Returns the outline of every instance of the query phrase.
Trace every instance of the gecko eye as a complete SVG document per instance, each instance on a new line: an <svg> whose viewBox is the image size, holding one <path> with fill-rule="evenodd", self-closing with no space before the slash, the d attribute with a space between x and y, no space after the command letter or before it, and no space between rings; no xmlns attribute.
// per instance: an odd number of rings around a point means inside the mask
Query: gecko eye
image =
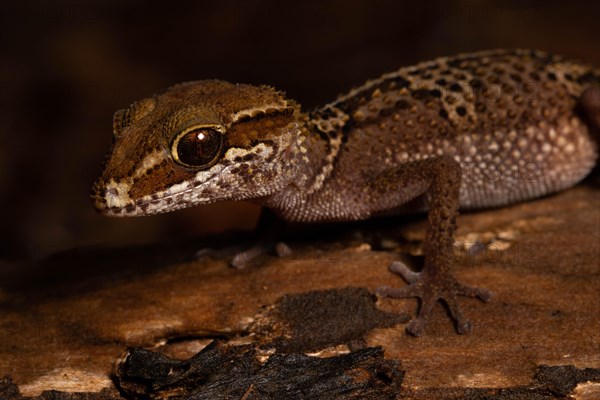
<svg viewBox="0 0 600 400"><path fill-rule="evenodd" d="M221 154L224 140L224 136L219 127L197 127L183 132L174 139L171 150L174 159L179 163L186 166L198 168L207 168L215 164Z"/></svg>

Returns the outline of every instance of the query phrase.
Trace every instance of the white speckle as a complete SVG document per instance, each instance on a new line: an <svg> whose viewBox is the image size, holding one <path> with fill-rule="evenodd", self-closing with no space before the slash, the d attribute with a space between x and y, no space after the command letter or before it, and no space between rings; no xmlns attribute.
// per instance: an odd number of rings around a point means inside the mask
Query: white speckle
<svg viewBox="0 0 600 400"><path fill-rule="evenodd" d="M565 147L565 151L568 153L573 153L575 151L575 147L572 143L568 143Z"/></svg>
<svg viewBox="0 0 600 400"><path fill-rule="evenodd" d="M492 142L488 147L489 150L492 151L497 151L499 148L498 144L496 143L498 142Z"/></svg>
<svg viewBox="0 0 600 400"><path fill-rule="evenodd" d="M532 137L534 137L536 133L536 130L532 127L531 126L526 129L527 136Z"/></svg>
<svg viewBox="0 0 600 400"><path fill-rule="evenodd" d="M547 153L548 153L552 150L552 146L549 143L545 142L542 146L542 152Z"/></svg>

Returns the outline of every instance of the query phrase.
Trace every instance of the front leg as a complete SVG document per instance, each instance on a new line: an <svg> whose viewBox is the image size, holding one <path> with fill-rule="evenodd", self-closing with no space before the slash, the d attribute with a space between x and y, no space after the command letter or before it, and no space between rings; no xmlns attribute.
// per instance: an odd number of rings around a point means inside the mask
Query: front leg
<svg viewBox="0 0 600 400"><path fill-rule="evenodd" d="M471 323L463 316L457 303L457 296L476 297L483 301L487 301L493 296L489 290L469 287L458 282L450 272L450 268L454 261L454 240L459 203L459 194L461 179L461 169L459 164L449 157L440 157L410 164L400 169L386 172L384 181L387 187L383 190L385 198L391 195L390 189L399 191L405 199L408 194L401 192L407 188L417 188L410 193L415 196L423 194L428 210L428 224L424 246L425 261L423 270L416 274L400 262L394 262L389 270L402 276L410 285L402 288L381 287L376 290L377 296L394 298L417 297L421 300L418 316L408 324L407 331L416 337L422 334L426 326L434 305L439 300L443 300L447 305L451 315L455 321L458 333L468 333L471 329Z"/></svg>

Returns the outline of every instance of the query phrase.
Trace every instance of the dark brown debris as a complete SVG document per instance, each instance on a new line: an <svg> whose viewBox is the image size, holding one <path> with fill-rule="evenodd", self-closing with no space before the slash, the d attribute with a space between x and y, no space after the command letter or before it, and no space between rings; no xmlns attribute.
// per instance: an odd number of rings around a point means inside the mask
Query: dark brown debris
<svg viewBox="0 0 600 400"><path fill-rule="evenodd" d="M183 361L174 360L157 353L137 348L130 351L124 363L119 366L116 379L123 392L134 399L225 399L333 399L395 399L404 377L397 361L384 360L382 348L366 348L339 356L326 358L313 357L302 354L273 354L263 363L260 358L261 354L251 345L231 346L219 341L214 341L194 357Z"/></svg>

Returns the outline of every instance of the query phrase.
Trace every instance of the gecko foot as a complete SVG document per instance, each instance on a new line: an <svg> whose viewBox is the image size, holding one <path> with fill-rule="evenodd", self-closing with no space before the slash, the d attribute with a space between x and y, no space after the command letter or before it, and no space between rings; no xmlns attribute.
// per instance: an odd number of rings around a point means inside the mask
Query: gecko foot
<svg viewBox="0 0 600 400"><path fill-rule="evenodd" d="M280 258L291 256L293 252L289 246L281 241L276 243L270 243L258 245L252 247L243 251L239 252L231 259L230 264L233 267L237 269L243 269L247 267L260 256L273 252Z"/></svg>
<svg viewBox="0 0 600 400"><path fill-rule="evenodd" d="M465 334L470 332L472 328L471 322L464 317L457 303L457 296L475 297L487 303L491 298L493 293L487 289L470 287L459 283L450 273L434 274L418 273L411 270L402 262L396 261L390 267L390 271L399 275L410 284L404 288L394 288L387 286L383 286L376 289L376 295L380 297L400 298L415 297L420 298L421 302L418 316L412 319L406 327L407 332L414 336L419 336L424 332L435 303L439 300L443 300L446 304L450 313L456 324L456 329L459 334Z"/></svg>

